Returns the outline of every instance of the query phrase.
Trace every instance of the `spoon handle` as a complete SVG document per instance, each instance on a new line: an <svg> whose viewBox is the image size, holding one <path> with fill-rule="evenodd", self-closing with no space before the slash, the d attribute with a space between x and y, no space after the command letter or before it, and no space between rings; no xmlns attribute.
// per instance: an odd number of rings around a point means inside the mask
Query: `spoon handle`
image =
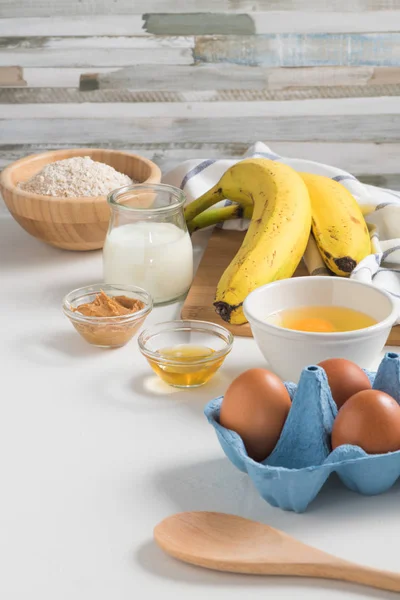
<svg viewBox="0 0 400 600"><path fill-rule="evenodd" d="M400 574L357 565L357 564L334 558L330 561L301 562L297 563L276 563L268 562L250 565L243 565L236 564L236 567L226 569L226 565L220 567L220 570L227 570L252 574L295 576L328 579L344 581L361 584L369 587L396 592L400 592ZM213 568L219 568L214 564Z"/></svg>
<svg viewBox="0 0 400 600"><path fill-rule="evenodd" d="M319 577L341 580L356 583L375 588L396 592L400 592L400 574L398 573L361 566L347 561L335 561L330 564L322 565L318 564L314 565L314 576Z"/></svg>

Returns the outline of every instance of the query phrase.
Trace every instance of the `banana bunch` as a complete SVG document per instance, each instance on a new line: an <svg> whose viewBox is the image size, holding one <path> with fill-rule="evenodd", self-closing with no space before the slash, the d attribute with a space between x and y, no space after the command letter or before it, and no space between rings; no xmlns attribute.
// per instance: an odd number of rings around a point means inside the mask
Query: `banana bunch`
<svg viewBox="0 0 400 600"><path fill-rule="evenodd" d="M326 177L296 172L289 166L262 158L242 160L231 167L214 187L186 207L185 216L190 232L230 219L244 217L252 219L240 249L222 276L217 287L214 305L222 319L232 324L242 324L246 322L242 307L244 299L253 290L267 283L292 276L302 258L312 231L324 262L336 275L347 276L359 262L370 253L370 238L361 210L352 195L340 184ZM217 203L227 198L236 203L229 206L213 207Z"/></svg>
<svg viewBox="0 0 400 600"><path fill-rule="evenodd" d="M217 287L214 305L217 312L224 320L234 324L246 323L242 308L243 301L250 292L260 286L275 280L291 277L301 260L309 237L311 225L311 206L306 186L299 175L291 168L283 164L260 158L261 159L247 159L237 163L228 170L214 187L188 206L185 211L185 216L191 230L201 225L217 222L228 215L236 216L238 212L251 217L250 224L240 249L222 276ZM226 198L235 201L237 205L209 210L212 205Z"/></svg>

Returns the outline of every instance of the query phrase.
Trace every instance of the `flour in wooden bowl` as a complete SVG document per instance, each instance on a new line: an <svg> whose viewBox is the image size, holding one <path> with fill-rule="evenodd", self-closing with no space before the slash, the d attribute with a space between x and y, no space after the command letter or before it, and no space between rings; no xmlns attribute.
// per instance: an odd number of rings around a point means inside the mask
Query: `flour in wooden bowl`
<svg viewBox="0 0 400 600"><path fill-rule="evenodd" d="M119 172L109 165L100 162L94 161L88 156L82 157L78 156L47 164L41 171L26 181L17 184L22 190L37 194L58 197L87 197L104 196L116 189L136 182L126 175Z"/></svg>

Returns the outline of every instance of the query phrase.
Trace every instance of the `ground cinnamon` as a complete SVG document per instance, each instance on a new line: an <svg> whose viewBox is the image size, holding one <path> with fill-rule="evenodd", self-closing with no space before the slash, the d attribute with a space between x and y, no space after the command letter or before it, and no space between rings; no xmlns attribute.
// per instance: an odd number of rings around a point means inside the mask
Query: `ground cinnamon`
<svg viewBox="0 0 400 600"><path fill-rule="evenodd" d="M85 316L94 317L106 317L121 316L139 311L144 307L144 303L139 300L127 297L128 296L121 296L109 297L102 289L92 302L82 304L73 309L74 312L79 312Z"/></svg>
<svg viewBox="0 0 400 600"><path fill-rule="evenodd" d="M120 296L110 297L101 290L92 302L82 304L72 309L74 312L79 313L87 317L94 318L92 322L77 320L73 319L73 324L79 333L90 343L98 346L107 347L118 347L123 345L129 341L137 330L141 325L146 315L139 319L130 321L124 317L128 315L133 314L143 309L145 305L142 301L124 296ZM103 318L114 317L108 321Z"/></svg>

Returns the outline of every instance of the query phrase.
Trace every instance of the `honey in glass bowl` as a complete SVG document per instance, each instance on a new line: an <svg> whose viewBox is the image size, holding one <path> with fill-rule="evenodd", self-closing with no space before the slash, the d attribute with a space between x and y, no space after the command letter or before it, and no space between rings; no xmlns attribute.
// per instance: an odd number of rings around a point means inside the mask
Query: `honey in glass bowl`
<svg viewBox="0 0 400 600"><path fill-rule="evenodd" d="M211 323L198 321L173 321L156 325L142 333L138 341L140 349L154 371L164 382L174 387L187 388L198 387L208 382L221 366L232 347L233 337L231 333L223 327Z"/></svg>
<svg viewBox="0 0 400 600"><path fill-rule="evenodd" d="M179 346L163 348L157 351L161 359L153 358L148 358L148 362L156 373L168 384L177 387L197 387L202 385L209 381L222 364L225 357L221 357L216 360L214 358L215 351L211 348L205 346L191 345L177 345Z"/></svg>

